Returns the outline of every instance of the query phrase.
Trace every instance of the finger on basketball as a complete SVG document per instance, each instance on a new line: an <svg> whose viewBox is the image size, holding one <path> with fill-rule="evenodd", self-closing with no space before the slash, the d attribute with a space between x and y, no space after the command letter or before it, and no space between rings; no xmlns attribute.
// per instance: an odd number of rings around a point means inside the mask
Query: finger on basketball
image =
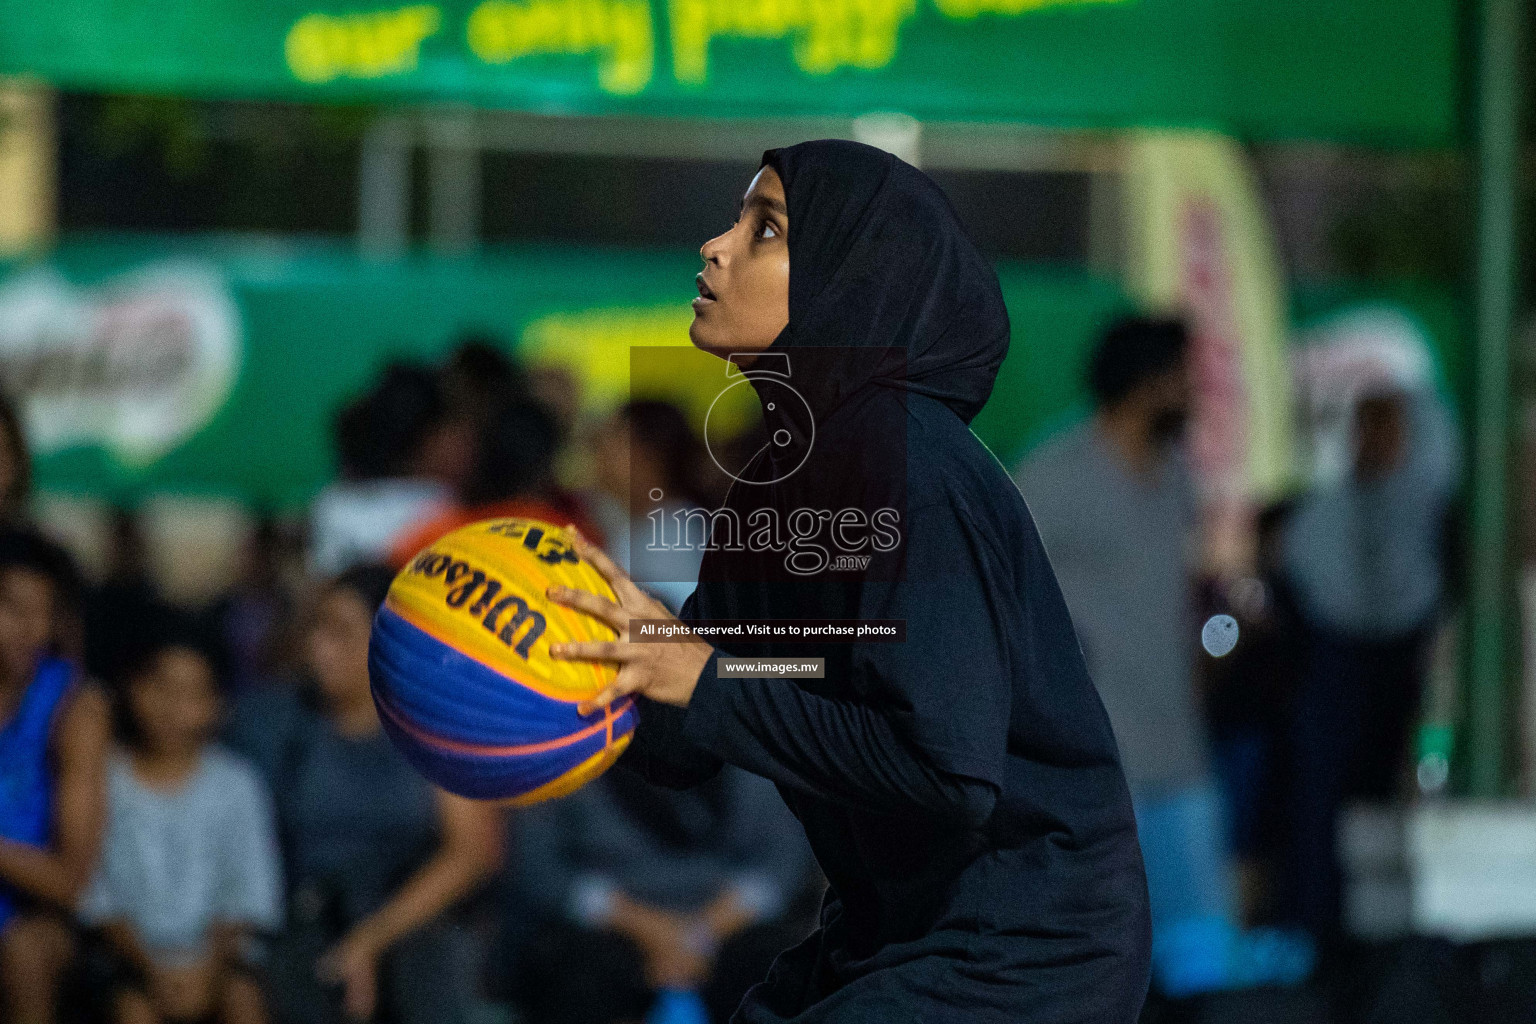
<svg viewBox="0 0 1536 1024"><path fill-rule="evenodd" d="M588 642L567 642L551 645L550 652L552 657L564 660L609 661L618 662L626 660L629 655L630 644L617 641L592 641Z"/></svg>
<svg viewBox="0 0 1536 1024"><path fill-rule="evenodd" d="M570 529L574 537L579 554L601 574L617 592L621 582L630 583L627 573L614 562L600 547L586 539L575 526L571 524Z"/></svg>
<svg viewBox="0 0 1536 1024"><path fill-rule="evenodd" d="M553 601L585 613L608 625L622 634L627 626L628 617L617 603L588 591L557 585L552 585L546 589L546 595Z"/></svg>
<svg viewBox="0 0 1536 1024"><path fill-rule="evenodd" d="M579 714L584 716L607 707L615 700L630 693L633 689L633 685L615 678L615 681L593 698L578 705L577 710Z"/></svg>

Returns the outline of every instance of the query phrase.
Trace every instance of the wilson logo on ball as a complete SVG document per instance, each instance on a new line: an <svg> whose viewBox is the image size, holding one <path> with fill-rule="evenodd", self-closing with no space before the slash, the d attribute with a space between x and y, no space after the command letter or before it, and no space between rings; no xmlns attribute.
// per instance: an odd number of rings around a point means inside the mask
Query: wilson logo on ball
<svg viewBox="0 0 1536 1024"><path fill-rule="evenodd" d="M480 617L481 626L526 660L534 643L546 631L547 623L544 615L531 609L523 598L513 594L498 597L505 588L504 582L489 576L487 572L466 562L429 549L414 560L410 570L413 574L439 579L449 588L443 602L451 609L462 609L478 591L479 597L467 609L469 616ZM514 639L526 623L530 626L519 641Z"/></svg>

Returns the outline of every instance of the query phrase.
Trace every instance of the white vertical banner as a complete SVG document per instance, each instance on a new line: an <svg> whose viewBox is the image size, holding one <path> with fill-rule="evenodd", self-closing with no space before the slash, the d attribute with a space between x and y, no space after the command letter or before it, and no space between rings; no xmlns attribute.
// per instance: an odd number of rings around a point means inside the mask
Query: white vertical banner
<svg viewBox="0 0 1536 1024"><path fill-rule="evenodd" d="M1250 164L1236 140L1215 133L1184 131L1142 131L1131 134L1126 157L1127 279L1133 295L1149 310L1184 316L1192 329L1190 361L1194 394L1190 431L1191 453L1206 512L1206 556L1208 567L1225 576L1251 572L1254 553L1253 523L1256 506L1281 496L1295 479L1291 377L1287 353L1287 305L1283 272L1269 221Z"/></svg>

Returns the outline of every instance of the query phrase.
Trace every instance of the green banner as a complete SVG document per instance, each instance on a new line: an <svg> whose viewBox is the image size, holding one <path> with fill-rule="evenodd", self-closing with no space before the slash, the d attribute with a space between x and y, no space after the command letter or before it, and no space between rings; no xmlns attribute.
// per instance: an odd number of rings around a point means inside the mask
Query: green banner
<svg viewBox="0 0 1536 1024"><path fill-rule="evenodd" d="M18 399L37 458L37 483L55 491L127 499L155 491L233 495L283 509L300 505L332 475L330 424L337 407L366 388L382 364L393 356L436 358L465 331L486 332L537 361L562 361L579 369L589 406L597 410L635 392L674 398L701 416L720 386L713 372L695 381L628 381L629 345L687 345L697 254L522 248L461 260L420 257L382 265L361 260L346 245L206 238L107 237L66 240L46 263L0 268L0 386ZM975 431L1007 462L1047 426L1070 415L1079 399L1082 361L1097 328L1126 301L1118 285L1084 273L1008 265L999 270L1013 325L1014 347Z"/></svg>
<svg viewBox="0 0 1536 1024"><path fill-rule="evenodd" d="M0 5L0 73L31 73L69 88L308 100L454 101L531 111L725 116L840 115L893 110L931 119L1003 119L1073 127L1173 124L1213 127L1252 137L1316 136L1439 146L1455 138L1459 56L1455 0L444 0L395 4L349 0L189 0L10 0Z"/></svg>

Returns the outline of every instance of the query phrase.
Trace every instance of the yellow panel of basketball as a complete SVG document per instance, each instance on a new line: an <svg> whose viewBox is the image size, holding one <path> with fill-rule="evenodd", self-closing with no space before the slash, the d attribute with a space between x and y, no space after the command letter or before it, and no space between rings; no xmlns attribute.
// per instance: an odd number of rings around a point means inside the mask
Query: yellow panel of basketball
<svg viewBox="0 0 1536 1024"><path fill-rule="evenodd" d="M535 520L501 519L473 524L446 535L415 556L394 580L387 603L396 613L453 649L550 698L574 702L597 695L617 673L615 665L550 658L549 644L568 641L613 640L616 632L586 614L546 599L547 586L558 584L615 599L612 590L596 570L577 556L565 529Z"/></svg>
<svg viewBox="0 0 1536 1024"><path fill-rule="evenodd" d="M524 807L569 795L599 776L612 766L628 746L632 738L631 734L616 738L602 750L581 764L543 786L517 797L509 798L498 802L507 806Z"/></svg>

